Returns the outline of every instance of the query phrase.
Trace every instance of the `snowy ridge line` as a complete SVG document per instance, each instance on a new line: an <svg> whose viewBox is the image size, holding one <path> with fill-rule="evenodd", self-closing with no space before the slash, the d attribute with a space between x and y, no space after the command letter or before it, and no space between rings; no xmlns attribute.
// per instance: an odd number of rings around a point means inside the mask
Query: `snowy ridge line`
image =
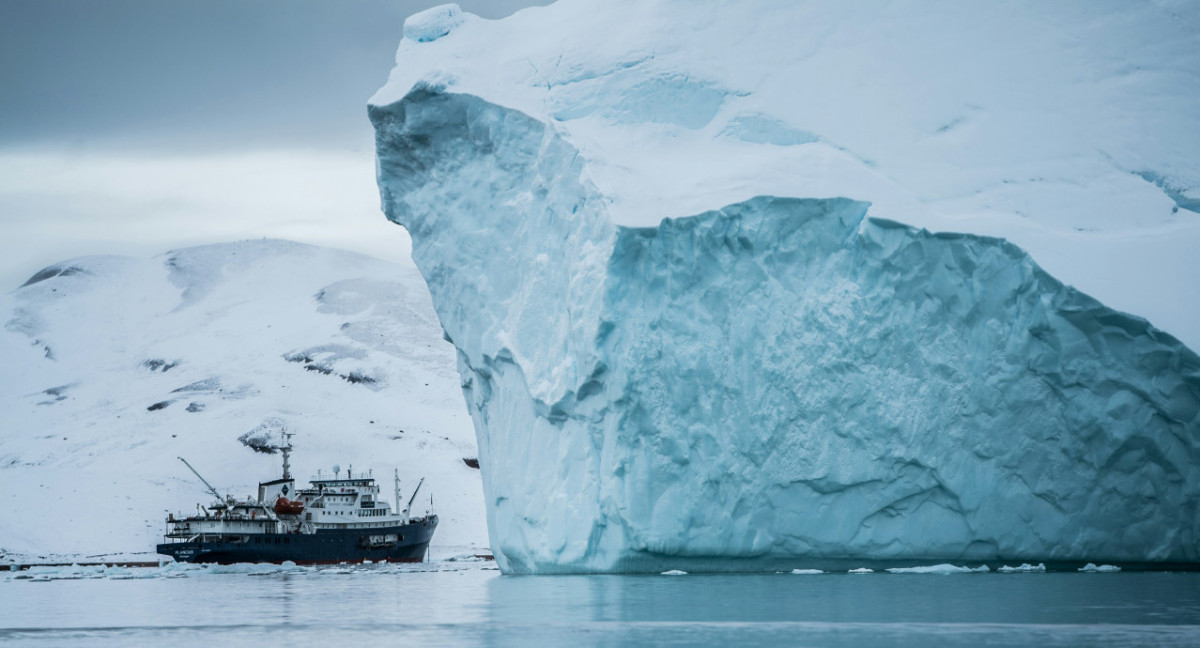
<svg viewBox="0 0 1200 648"><path fill-rule="evenodd" d="M574 147L537 118L470 96L423 85L392 105L369 107L377 130L378 176L384 212L414 235L414 260L428 281L443 328L458 349L459 369L478 439L493 552L508 572L737 571L735 565L768 564L789 557L924 561L947 555L974 562L1012 555L1016 563L1107 555L1124 562L1196 562L1200 523L1188 513L1200 492L1200 450L1188 434L1200 422L1200 357L1146 321L1118 312L1051 277L1018 247L995 237L930 232L871 216L865 201L762 196L690 217L662 219L657 227L614 226ZM1122 489L1127 482L1144 484L1155 493L1151 507ZM1088 495L1097 489L1112 494L1101 501Z"/></svg>

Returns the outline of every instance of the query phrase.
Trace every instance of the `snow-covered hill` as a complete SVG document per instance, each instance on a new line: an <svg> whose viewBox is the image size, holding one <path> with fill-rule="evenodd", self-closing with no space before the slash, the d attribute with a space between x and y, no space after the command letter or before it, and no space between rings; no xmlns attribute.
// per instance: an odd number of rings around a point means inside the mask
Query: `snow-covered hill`
<svg viewBox="0 0 1200 648"><path fill-rule="evenodd" d="M435 558L487 546L479 473L462 462L478 454L454 366L454 348L444 341L425 286L413 268L347 252L275 240L260 240L176 250L152 259L96 256L72 260L45 269L0 301L0 552L19 557L58 554L77 556L150 551L161 534L166 510L188 510L209 499L204 488L175 457L186 457L217 489L243 495L280 470L279 456L256 452L247 445L256 434L283 426L296 433L293 472L301 479L336 464L374 472L390 495L392 468L398 468L406 491L426 477L416 509L432 495L442 521L430 551Z"/></svg>

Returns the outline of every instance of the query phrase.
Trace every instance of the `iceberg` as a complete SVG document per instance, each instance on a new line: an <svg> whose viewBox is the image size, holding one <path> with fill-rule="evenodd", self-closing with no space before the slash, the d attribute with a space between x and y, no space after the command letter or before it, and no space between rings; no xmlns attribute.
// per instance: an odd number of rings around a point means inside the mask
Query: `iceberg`
<svg viewBox="0 0 1200 648"><path fill-rule="evenodd" d="M887 573L898 574L931 574L942 575L976 573L990 573L990 568L986 565L981 565L974 568L943 563L944 564L910 567L899 567L886 569Z"/></svg>
<svg viewBox="0 0 1200 648"><path fill-rule="evenodd" d="M1046 568L1044 564L1033 565L1026 563L1020 565L1015 567L1007 565L1003 565L996 570L1000 573L1042 573L1046 572Z"/></svg>
<svg viewBox="0 0 1200 648"><path fill-rule="evenodd" d="M1200 562L1200 358L1175 337L1062 282L1009 240L980 233L930 232L943 209L976 209L951 194L1001 191L997 168L1034 174L1061 150L1096 150L1045 132L1044 150L1018 153L1000 145L1010 114L979 121L986 137L951 119L928 136L963 130L947 149L967 156L965 173L945 173L943 187L916 171L929 160L900 152L904 130L867 155L849 147L850 129L795 124L771 80L745 84L759 72L803 68L808 58L771 58L788 29L747 37L762 22L804 27L811 13L845 12L828 5L769 5L779 20L765 21L742 3L714 3L710 15L678 2L630 3L565 2L493 23L443 7L417 17L414 24L445 26L434 40L405 36L389 83L371 100L382 210L413 235L413 257L431 290L445 337L455 345L464 395L475 426L492 552L505 573L773 570L795 566L840 571L865 565L1105 560L1126 563ZM1120 168L1138 160L1171 170L1162 184L1181 196L1199 186L1200 170L1168 145L1144 150L1108 132L1117 154L1052 164L1064 185L1135 181L1147 215L1169 201L1160 187ZM1030 207L1054 240L1071 241L1078 206L1059 211L1072 188L1016 186L1001 203ZM548 46L537 34L568 32L581 11L597 31L626 18L628 36L615 45L581 33ZM1146 231L1165 226L1186 240L1198 233L1189 211L1174 202ZM1122 227L1104 191L1088 200L1101 227ZM739 75L717 65L732 32L753 50L735 52ZM955 12L900 38L917 42L950 22L980 18ZM935 95L904 114L963 104ZM1173 124L1200 132L1195 115L1180 108ZM669 27L679 17L705 23L694 32ZM687 57L706 35L717 53ZM1056 10L1027 6L1029 25ZM982 42L976 59L1005 48ZM1026 130L1051 126L1026 116Z"/></svg>

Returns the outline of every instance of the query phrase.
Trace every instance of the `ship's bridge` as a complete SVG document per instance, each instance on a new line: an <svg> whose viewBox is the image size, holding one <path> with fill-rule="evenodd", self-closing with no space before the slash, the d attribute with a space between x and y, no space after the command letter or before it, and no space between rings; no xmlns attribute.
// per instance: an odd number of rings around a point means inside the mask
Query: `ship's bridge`
<svg viewBox="0 0 1200 648"><path fill-rule="evenodd" d="M351 471L347 471L347 475L330 478L319 474L311 479L308 487L297 491L297 495L305 507L305 520L321 524L364 526L368 527L384 524L406 523L407 517L402 510L393 511L389 503L380 498L380 487L369 471L366 476L353 477ZM397 498L399 495L399 486L397 481Z"/></svg>

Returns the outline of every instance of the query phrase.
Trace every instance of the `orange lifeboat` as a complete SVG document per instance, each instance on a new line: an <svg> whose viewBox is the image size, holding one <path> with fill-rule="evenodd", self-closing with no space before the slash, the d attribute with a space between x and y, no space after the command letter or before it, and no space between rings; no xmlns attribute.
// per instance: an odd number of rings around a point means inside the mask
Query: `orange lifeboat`
<svg viewBox="0 0 1200 648"><path fill-rule="evenodd" d="M295 500L290 500L284 497L279 497L274 504L274 510L277 514L286 515L298 515L303 511L304 507L303 502Z"/></svg>

